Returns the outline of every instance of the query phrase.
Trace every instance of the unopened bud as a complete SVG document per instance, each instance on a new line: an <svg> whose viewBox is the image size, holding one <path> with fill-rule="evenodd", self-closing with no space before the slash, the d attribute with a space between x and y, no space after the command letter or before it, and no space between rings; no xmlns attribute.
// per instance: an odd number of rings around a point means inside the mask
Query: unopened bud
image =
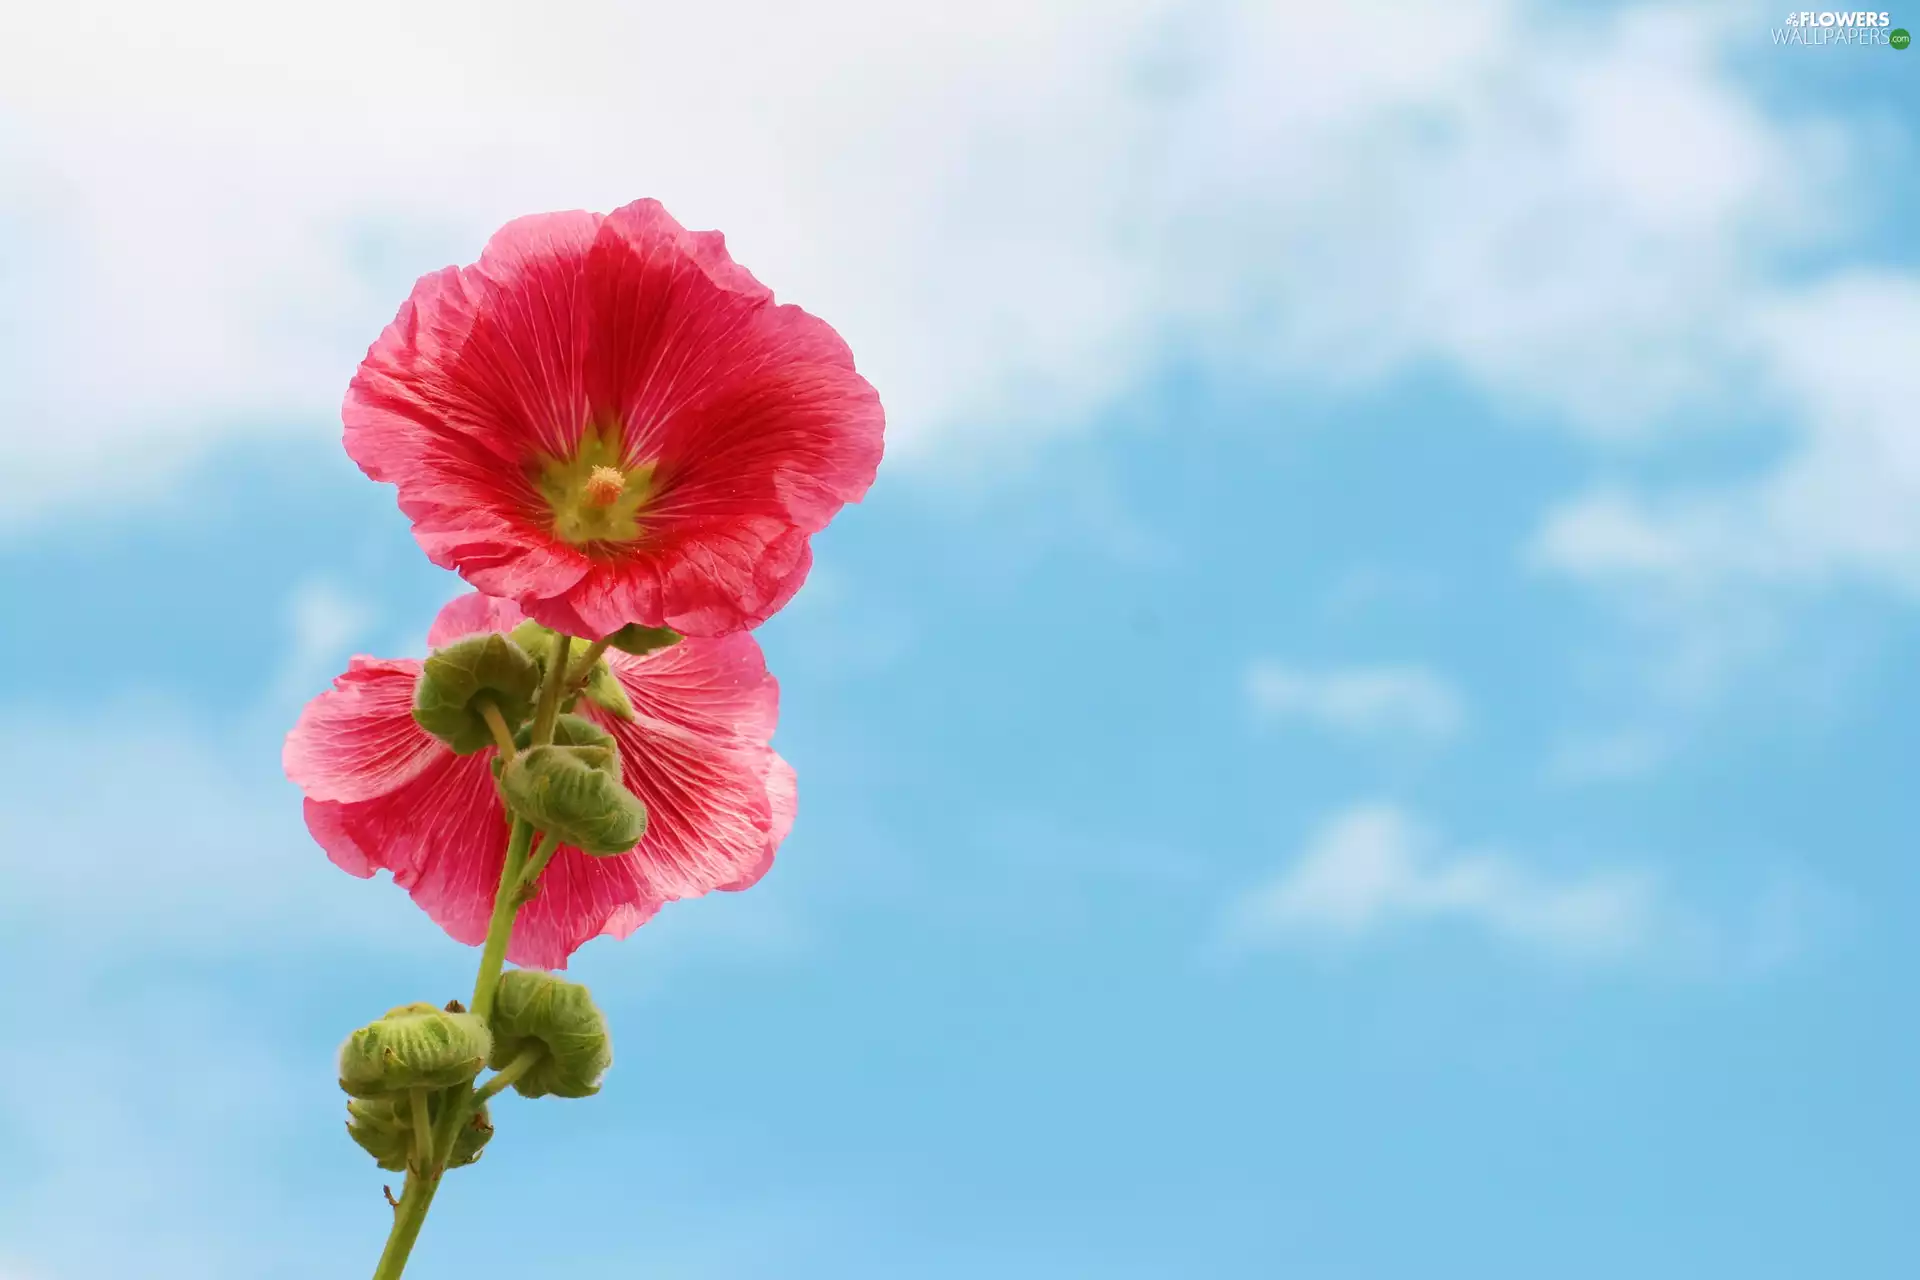
<svg viewBox="0 0 1920 1280"><path fill-rule="evenodd" d="M505 1069L531 1049L543 1050L536 1063L515 1079L512 1087L524 1096L586 1097L598 1092L603 1075L613 1060L606 1019L594 1004L586 987L538 970L514 969L504 973L498 988L491 1023L495 1044L488 1064L496 1071Z"/></svg>
<svg viewBox="0 0 1920 1280"><path fill-rule="evenodd" d="M376 1159L379 1168L401 1173L408 1168L415 1150L411 1105L406 1097L368 1099L352 1098L348 1101L348 1131L353 1140ZM457 1131L447 1167L459 1167L474 1163L494 1132L486 1105L482 1103ZM455 1103L456 1094L434 1093L428 1100L429 1123L436 1126L446 1107Z"/></svg>
<svg viewBox="0 0 1920 1280"><path fill-rule="evenodd" d="M612 672L604 657L596 657L580 693L619 720L632 720L633 708L624 688ZM517 626L511 634L514 641L538 662L543 672L556 649L557 633L535 622L527 621ZM577 664L582 654L578 645L570 646L569 664Z"/></svg>
<svg viewBox="0 0 1920 1280"><path fill-rule="evenodd" d="M442 1089L471 1082L490 1052L490 1037L484 1022L470 1013L452 1013L418 1002L391 1010L381 1019L352 1033L339 1052L339 1082L342 1090L357 1098L391 1097L415 1088Z"/></svg>
<svg viewBox="0 0 1920 1280"><path fill-rule="evenodd" d="M499 788L509 807L535 828L589 854L610 855L630 851L647 830L646 807L622 785L618 755L609 736L605 745L537 745L515 755L499 771Z"/></svg>
<svg viewBox="0 0 1920 1280"><path fill-rule="evenodd" d="M540 669L534 660L509 638L496 632L465 637L429 656L416 686L413 717L419 726L448 744L459 755L469 755L495 743L495 735L482 708L487 703L497 710L509 733L530 717L540 684Z"/></svg>
<svg viewBox="0 0 1920 1280"><path fill-rule="evenodd" d="M628 624L606 638L609 646L631 655L640 656L672 646L682 639L681 633L666 627L647 627L636 624Z"/></svg>

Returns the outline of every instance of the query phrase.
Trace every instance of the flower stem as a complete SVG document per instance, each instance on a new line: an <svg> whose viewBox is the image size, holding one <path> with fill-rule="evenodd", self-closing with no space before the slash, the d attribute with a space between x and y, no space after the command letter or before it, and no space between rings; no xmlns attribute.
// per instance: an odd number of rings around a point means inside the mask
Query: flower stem
<svg viewBox="0 0 1920 1280"><path fill-rule="evenodd" d="M476 1108L504 1090L540 1062L546 1053L544 1046L536 1042L528 1045L502 1069L476 1090L473 1101Z"/></svg>
<svg viewBox="0 0 1920 1280"><path fill-rule="evenodd" d="M390 1235L372 1280L400 1280L437 1188L461 1124L467 1122L485 1096L470 1088L449 1093L439 1124L432 1128L427 1167L409 1172ZM489 1021L518 907L533 834L531 823L513 816L507 850L475 984L471 1012L483 1021ZM570 636L558 636L554 658L546 674L538 700L531 739L533 745L551 744L565 677ZM496 708L486 701L479 706L494 734L503 758L511 758L514 742ZM533 1064L519 1065L518 1059L487 1083L505 1080L504 1088ZM533 874L537 876L558 840L543 841L544 857Z"/></svg>
<svg viewBox="0 0 1920 1280"><path fill-rule="evenodd" d="M491 698L482 697L474 703L492 732L501 762L510 761L516 752L513 735L496 703Z"/></svg>
<svg viewBox="0 0 1920 1280"><path fill-rule="evenodd" d="M516 907L525 905L536 895L538 880L556 851L559 843L558 834L545 834L537 845L531 858L526 865L515 887Z"/></svg>
<svg viewBox="0 0 1920 1280"><path fill-rule="evenodd" d="M553 650L537 702L530 743L537 746L551 743L556 719L567 674L571 637L563 633L556 636Z"/></svg>
<svg viewBox="0 0 1920 1280"><path fill-rule="evenodd" d="M493 1001L504 962L517 905L517 891L527 860L533 832L530 822L516 817L513 821L510 837L492 915L483 949L470 1009L473 1014L484 1022L490 1018Z"/></svg>
<svg viewBox="0 0 1920 1280"><path fill-rule="evenodd" d="M572 667L568 688L573 689L584 688L590 678L595 666L609 646L609 639L605 638L590 642L580 661Z"/></svg>
<svg viewBox="0 0 1920 1280"><path fill-rule="evenodd" d="M434 1149L434 1137L429 1116L428 1099L429 1091L421 1086L409 1089L413 1139L414 1165L423 1171L430 1170Z"/></svg>
<svg viewBox="0 0 1920 1280"><path fill-rule="evenodd" d="M408 1172L402 1196L396 1209L392 1229L372 1280L399 1280L423 1223L438 1182L426 1169Z"/></svg>

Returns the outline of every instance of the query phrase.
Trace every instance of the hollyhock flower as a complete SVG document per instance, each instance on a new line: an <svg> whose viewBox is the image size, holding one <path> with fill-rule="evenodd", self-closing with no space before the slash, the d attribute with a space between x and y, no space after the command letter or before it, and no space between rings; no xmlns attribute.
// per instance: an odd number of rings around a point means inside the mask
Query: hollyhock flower
<svg viewBox="0 0 1920 1280"><path fill-rule="evenodd" d="M516 964L563 969L570 954L597 934L626 937L667 901L750 886L763 875L794 820L794 771L768 744L776 725L778 689L752 636L739 633L721 638L691 638L641 658L610 650L606 660L634 709L632 720L620 720L583 699L574 712L597 722L617 739L625 785L649 810L648 829L631 852L595 857L561 845L542 876L538 894L519 913L507 954ZM328 691L311 700L288 737L283 756L287 776L304 790L307 827L335 864L363 879L384 868L454 939L475 946L484 940L504 861L509 825L491 773L493 747L462 757L418 726L410 713L422 661L357 657ZM443 607L428 637L433 649L480 631L509 631L525 617L516 605L470 593Z"/></svg>
<svg viewBox="0 0 1920 1280"><path fill-rule="evenodd" d="M811 566L809 537L870 487L882 452L883 415L876 392L856 371L846 343L825 322L791 305L775 305L770 291L730 258L720 233L689 233L651 199L607 214L561 213L518 218L493 236L476 264L423 276L352 379L343 411L346 450L371 478L397 485L400 504L429 558L554 630L597 640L631 622L712 637L755 626L788 602Z"/></svg>

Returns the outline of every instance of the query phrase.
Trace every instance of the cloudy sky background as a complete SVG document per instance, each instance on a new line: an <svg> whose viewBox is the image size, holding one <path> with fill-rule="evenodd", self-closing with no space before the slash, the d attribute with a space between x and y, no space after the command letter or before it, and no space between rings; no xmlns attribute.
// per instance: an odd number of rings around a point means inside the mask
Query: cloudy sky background
<svg viewBox="0 0 1920 1280"><path fill-rule="evenodd" d="M378 1173L345 1138L330 1054L344 1032L396 1002L464 993L474 964L390 887L340 875L305 838L278 739L350 652L413 653L456 581L424 564L392 502L339 451L338 404L354 365L419 273L465 260L510 216L654 197L846 336L889 407L889 459L873 495L820 538L813 581L761 635L784 691L780 746L800 771L800 823L762 886L673 908L628 943L595 942L575 962L613 1017L619 1062L594 1101L503 1104L489 1157L448 1185L408 1273L429 1280L495 1266L676 1280L935 1277L1896 1280L1920 1268L1912 1216L1920 750L1920 360L1920 52L1775 45L1783 10L1727 5L1073 3L605 5L136 5L73 2L8 16L0 41L0 932L11 1026L0 1047L0 1280L314 1280L370 1272L386 1227Z"/></svg>

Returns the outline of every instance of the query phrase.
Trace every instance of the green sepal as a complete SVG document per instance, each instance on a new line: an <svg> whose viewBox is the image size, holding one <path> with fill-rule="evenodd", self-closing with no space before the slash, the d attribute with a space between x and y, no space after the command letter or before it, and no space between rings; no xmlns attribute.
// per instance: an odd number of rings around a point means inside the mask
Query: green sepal
<svg viewBox="0 0 1920 1280"><path fill-rule="evenodd" d="M585 697L619 720L632 721L635 713L626 691L603 658L598 658L582 691Z"/></svg>
<svg viewBox="0 0 1920 1280"><path fill-rule="evenodd" d="M504 973L498 988L491 1023L495 1045L488 1066L501 1071L532 1045L545 1050L539 1061L516 1079L511 1087L525 1097L586 1097L598 1092L603 1075L613 1060L608 1025L586 987L538 970L514 969Z"/></svg>
<svg viewBox="0 0 1920 1280"><path fill-rule="evenodd" d="M581 692L590 700L618 719L625 721L633 718L634 712L628 696L604 658L596 658ZM543 672L555 649L557 633L531 620L520 623L510 634L514 642L535 658ZM569 647L569 664L577 664L585 648L577 642Z"/></svg>
<svg viewBox="0 0 1920 1280"><path fill-rule="evenodd" d="M511 731L531 716L540 683L540 668L533 658L506 636L496 633L468 636L436 652L427 659L415 691L413 718L419 726L448 744L459 755L470 755L494 743L493 734L477 703L484 697L497 707Z"/></svg>
<svg viewBox="0 0 1920 1280"><path fill-rule="evenodd" d="M564 712L556 717L552 745L603 748L610 754L605 767L611 776L618 780L620 776L617 741L601 726L581 716ZM531 725L524 726L515 736L517 752L524 752L531 747ZM494 776L498 781L505 762L497 757L490 763Z"/></svg>
<svg viewBox="0 0 1920 1280"><path fill-rule="evenodd" d="M349 1098L347 1127L350 1137L373 1157L380 1168L395 1172L407 1171L414 1149L411 1103L406 1096L371 1099ZM487 1107L484 1102L457 1132L447 1168L461 1167L475 1162L494 1133ZM436 1124L455 1095L439 1091L428 1098L429 1123Z"/></svg>
<svg viewBox="0 0 1920 1280"><path fill-rule="evenodd" d="M647 627L636 624L628 624L605 638L608 646L634 656L643 656L678 643L684 637L675 630L665 627Z"/></svg>
<svg viewBox="0 0 1920 1280"><path fill-rule="evenodd" d="M426 1003L397 1007L377 1021L350 1034L339 1053L339 1083L344 1092L359 1098L379 1098L400 1095L413 1088L441 1089L469 1083L477 1075L491 1048L490 1035L483 1021L470 1013L444 1011Z"/></svg>
<svg viewBox="0 0 1920 1280"><path fill-rule="evenodd" d="M622 785L617 750L610 745L541 745L520 752L499 771L499 789L509 807L539 831L558 836L561 842L597 856L630 851L645 833L648 818L644 805Z"/></svg>

